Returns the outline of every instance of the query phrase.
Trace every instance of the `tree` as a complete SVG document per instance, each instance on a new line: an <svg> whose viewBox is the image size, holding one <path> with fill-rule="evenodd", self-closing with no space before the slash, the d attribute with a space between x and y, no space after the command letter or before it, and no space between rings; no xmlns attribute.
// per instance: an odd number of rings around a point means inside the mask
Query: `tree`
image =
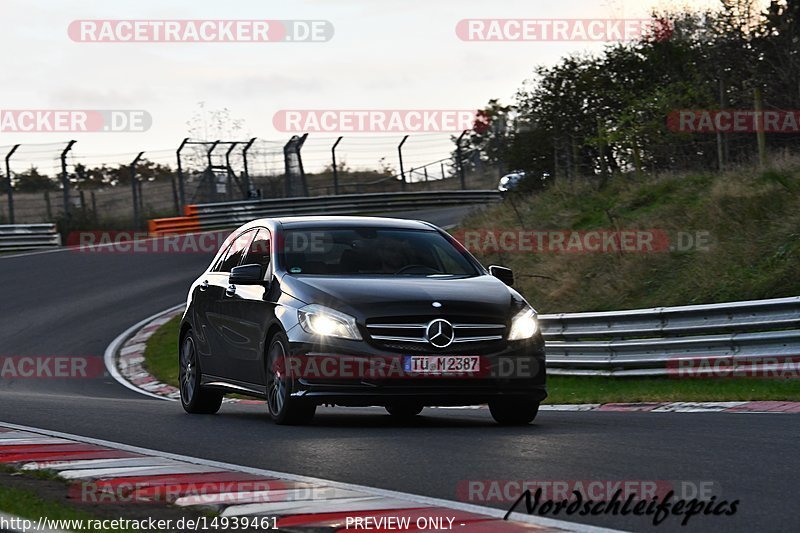
<svg viewBox="0 0 800 533"><path fill-rule="evenodd" d="M57 190L59 187L58 183L44 174L40 174L37 168L32 166L29 170L15 174L15 181L14 186L15 190L22 192L36 192L50 190Z"/></svg>

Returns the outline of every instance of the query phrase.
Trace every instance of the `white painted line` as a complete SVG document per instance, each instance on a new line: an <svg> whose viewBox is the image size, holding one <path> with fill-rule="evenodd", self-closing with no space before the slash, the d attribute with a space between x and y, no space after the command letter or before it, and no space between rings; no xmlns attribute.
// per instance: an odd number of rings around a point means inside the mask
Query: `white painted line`
<svg viewBox="0 0 800 533"><path fill-rule="evenodd" d="M356 491L327 487L321 488L310 487L281 490L255 491L245 492L233 492L210 494L201 494L182 497L177 499L173 504L179 506L212 505L233 505L262 503L281 503L298 501L309 502L318 502L346 498L362 498L371 496L361 491Z"/></svg>
<svg viewBox="0 0 800 533"><path fill-rule="evenodd" d="M545 404L540 406L540 411L574 411L578 412L589 411L599 408L602 404L561 404L551 405Z"/></svg>
<svg viewBox="0 0 800 533"><path fill-rule="evenodd" d="M4 422L0 422L0 426L21 431L30 431L53 437L65 438L85 443L112 448L119 450L161 457L219 469L247 473L262 476L329 486L348 490L361 491L372 495L377 499L384 498L390 500L404 501L403 506L408 507L410 503L416 506L428 506L443 507L501 519L505 516L506 512L502 510L454 501L429 497L396 491L376 488L318 478L249 467L166 452L134 446L88 437ZM614 530L514 512L510 516L510 520L541 526L564 529L568 531L590 533L608 533ZM346 512L353 509L348 508L342 511Z"/></svg>
<svg viewBox="0 0 800 533"><path fill-rule="evenodd" d="M36 438L46 438L39 434L34 433L19 431L12 431L10 432L0 433L0 441L9 439Z"/></svg>
<svg viewBox="0 0 800 533"><path fill-rule="evenodd" d="M60 476L66 479L74 479L97 478L101 479L108 478L162 475L189 474L212 473L223 471L218 468L196 465L187 465L168 466L140 467L100 468L89 469L69 470L60 472Z"/></svg>
<svg viewBox="0 0 800 533"><path fill-rule="evenodd" d="M127 388L143 395L167 401L179 401L165 396L158 395L144 390L131 383L122 376L116 366L116 356L118 351L122 344L136 332L151 321L156 319L161 316L174 311L186 305L182 303L155 314L137 323L130 327L114 339L107 347L104 354L104 362L107 370L112 377L118 382Z"/></svg>
<svg viewBox="0 0 800 533"><path fill-rule="evenodd" d="M287 502L259 503L229 506L221 512L222 516L261 515L290 514L313 514L339 512L343 513L374 510L404 509L409 508L409 500L385 498L377 496L369 496L357 498L346 498L338 500L334 500L329 503L324 501L318 502L301 501Z"/></svg>
<svg viewBox="0 0 800 533"><path fill-rule="evenodd" d="M745 404L748 402L675 402L659 406L649 412L671 412L675 413L690 412L720 412L733 407L737 407Z"/></svg>
<svg viewBox="0 0 800 533"><path fill-rule="evenodd" d="M0 447L5 446L30 445L73 444L73 442L65 439L45 438L40 438L36 439L30 438L21 438L17 439L6 439L0 440Z"/></svg>
<svg viewBox="0 0 800 533"><path fill-rule="evenodd" d="M22 468L24 470L41 470L45 469L54 471L83 470L102 468L135 467L146 467L167 466L180 465L176 461L172 460L154 457L137 457L135 458L111 459L94 459L69 461L47 462L33 462L25 464Z"/></svg>

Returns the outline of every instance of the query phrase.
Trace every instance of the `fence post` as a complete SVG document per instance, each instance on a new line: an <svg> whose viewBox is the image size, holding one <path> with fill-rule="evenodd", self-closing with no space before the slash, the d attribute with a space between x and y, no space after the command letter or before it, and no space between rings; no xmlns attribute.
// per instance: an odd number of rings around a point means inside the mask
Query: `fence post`
<svg viewBox="0 0 800 533"><path fill-rule="evenodd" d="M226 169L227 178L228 186L228 195L230 200L234 199L233 198L233 178L234 174L230 164L230 155L231 153L238 143L235 141L231 143L231 144L225 155Z"/></svg>
<svg viewBox="0 0 800 533"><path fill-rule="evenodd" d="M762 93L760 87L756 87L754 90L754 100L756 123L756 131L758 147L759 161L760 168L763 170L766 168L768 163L767 158L766 147L765 124L763 114L763 104Z"/></svg>
<svg viewBox="0 0 800 533"><path fill-rule="evenodd" d="M298 137L294 136L284 145L283 152L284 152L285 174L285 197L289 198L292 197L291 174L290 153L290 149L296 138Z"/></svg>
<svg viewBox="0 0 800 533"><path fill-rule="evenodd" d="M308 133L306 133L301 137L300 137L296 144L296 148L295 148L298 161L298 165L300 173L302 187L304 196L309 196L309 192L306 180L306 176L304 170L304 166L302 160L301 150L308 136Z"/></svg>
<svg viewBox="0 0 800 533"><path fill-rule="evenodd" d="M175 176L172 176L171 182L171 186L174 206L176 215L180 215L180 207Z"/></svg>
<svg viewBox="0 0 800 533"><path fill-rule="evenodd" d="M338 174L337 163L336 159L336 155L335 151L338 145L343 138L344 137L340 135L332 147L331 151L332 155L332 162L334 189L334 194L339 195Z"/></svg>
<svg viewBox="0 0 800 533"><path fill-rule="evenodd" d="M464 130L458 138L456 142L456 146L457 168L459 173L461 189L466 189L466 182L461 143L463 137L467 134L468 130Z"/></svg>
<svg viewBox="0 0 800 533"><path fill-rule="evenodd" d="M401 184L401 190L406 190L406 181L403 163L402 148L407 139L408 139L409 135L405 135L401 141L398 146L398 152L400 168Z"/></svg>
<svg viewBox="0 0 800 533"><path fill-rule="evenodd" d="M7 185L9 220L10 225L15 223L14 203L13 196L13 186L10 168L10 159L14 153L20 146L19 144L13 146L6 156L5 159L5 165Z"/></svg>
<svg viewBox="0 0 800 533"><path fill-rule="evenodd" d="M46 205L46 209L47 213L48 221L53 221L52 208L49 191L46 190L44 194L45 201Z"/></svg>
<svg viewBox="0 0 800 533"><path fill-rule="evenodd" d="M297 158L297 165L301 181L302 191L305 196L309 195L304 168L302 161L301 150L309 134L305 133L302 137L294 136L288 141L284 147L285 179L286 197L293 197L291 177L292 172L291 153Z"/></svg>
<svg viewBox="0 0 800 533"><path fill-rule="evenodd" d="M70 186L66 163L66 156L76 142L75 140L70 140L65 148L62 152L60 157L61 163L61 178L63 190L64 214L65 218L70 218Z"/></svg>
<svg viewBox="0 0 800 533"><path fill-rule="evenodd" d="M144 153L145 152L139 152L138 154L129 166L129 171L132 189L133 213L133 228L138 229L140 225L140 218L141 214L140 211L139 190L137 186L136 170L136 166Z"/></svg>
<svg viewBox="0 0 800 533"><path fill-rule="evenodd" d="M245 199L251 198L252 193L252 186L250 178L247 157L247 153L256 140L256 137L252 137L245 146L242 151L243 163L243 180L245 191Z"/></svg>
<svg viewBox="0 0 800 533"><path fill-rule="evenodd" d="M189 140L189 138L184 138L176 152L177 160L178 197L177 210L179 215L182 211L183 207L185 204L185 198L184 183L182 167L181 151Z"/></svg>
<svg viewBox="0 0 800 533"><path fill-rule="evenodd" d="M91 196L92 212L92 217L95 224L97 224L98 220L97 206L96 201L96 196L95 191L91 191L90 196Z"/></svg>

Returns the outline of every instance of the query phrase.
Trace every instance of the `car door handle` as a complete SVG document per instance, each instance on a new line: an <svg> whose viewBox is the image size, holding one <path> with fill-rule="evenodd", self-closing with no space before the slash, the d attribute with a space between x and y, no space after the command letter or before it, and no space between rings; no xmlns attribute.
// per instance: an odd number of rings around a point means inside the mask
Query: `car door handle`
<svg viewBox="0 0 800 533"><path fill-rule="evenodd" d="M231 297L235 295L236 290L236 286L232 284L227 287L227 288L225 292L226 296L227 296Z"/></svg>
<svg viewBox="0 0 800 533"><path fill-rule="evenodd" d="M208 280L204 280L199 286L199 290L201 291L205 291L209 286L209 284Z"/></svg>

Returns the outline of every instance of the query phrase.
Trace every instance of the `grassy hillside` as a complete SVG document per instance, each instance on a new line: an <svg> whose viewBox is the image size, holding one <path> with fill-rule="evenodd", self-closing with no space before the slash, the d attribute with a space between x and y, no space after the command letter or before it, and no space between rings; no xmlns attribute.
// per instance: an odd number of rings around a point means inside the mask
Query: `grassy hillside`
<svg viewBox="0 0 800 533"><path fill-rule="evenodd" d="M800 166L786 162L780 168L766 172L739 170L721 174L636 177L624 176L614 177L601 191L595 182L557 181L545 192L512 195L503 203L465 220L460 229L521 228L528 230L584 230L659 229L669 234L670 244L676 243L679 233L694 235L705 231L710 245L685 251L669 250L647 253L563 253L497 252L475 253L486 264L501 264L514 268L518 287L540 312L589 311L718 302L800 295Z"/></svg>

